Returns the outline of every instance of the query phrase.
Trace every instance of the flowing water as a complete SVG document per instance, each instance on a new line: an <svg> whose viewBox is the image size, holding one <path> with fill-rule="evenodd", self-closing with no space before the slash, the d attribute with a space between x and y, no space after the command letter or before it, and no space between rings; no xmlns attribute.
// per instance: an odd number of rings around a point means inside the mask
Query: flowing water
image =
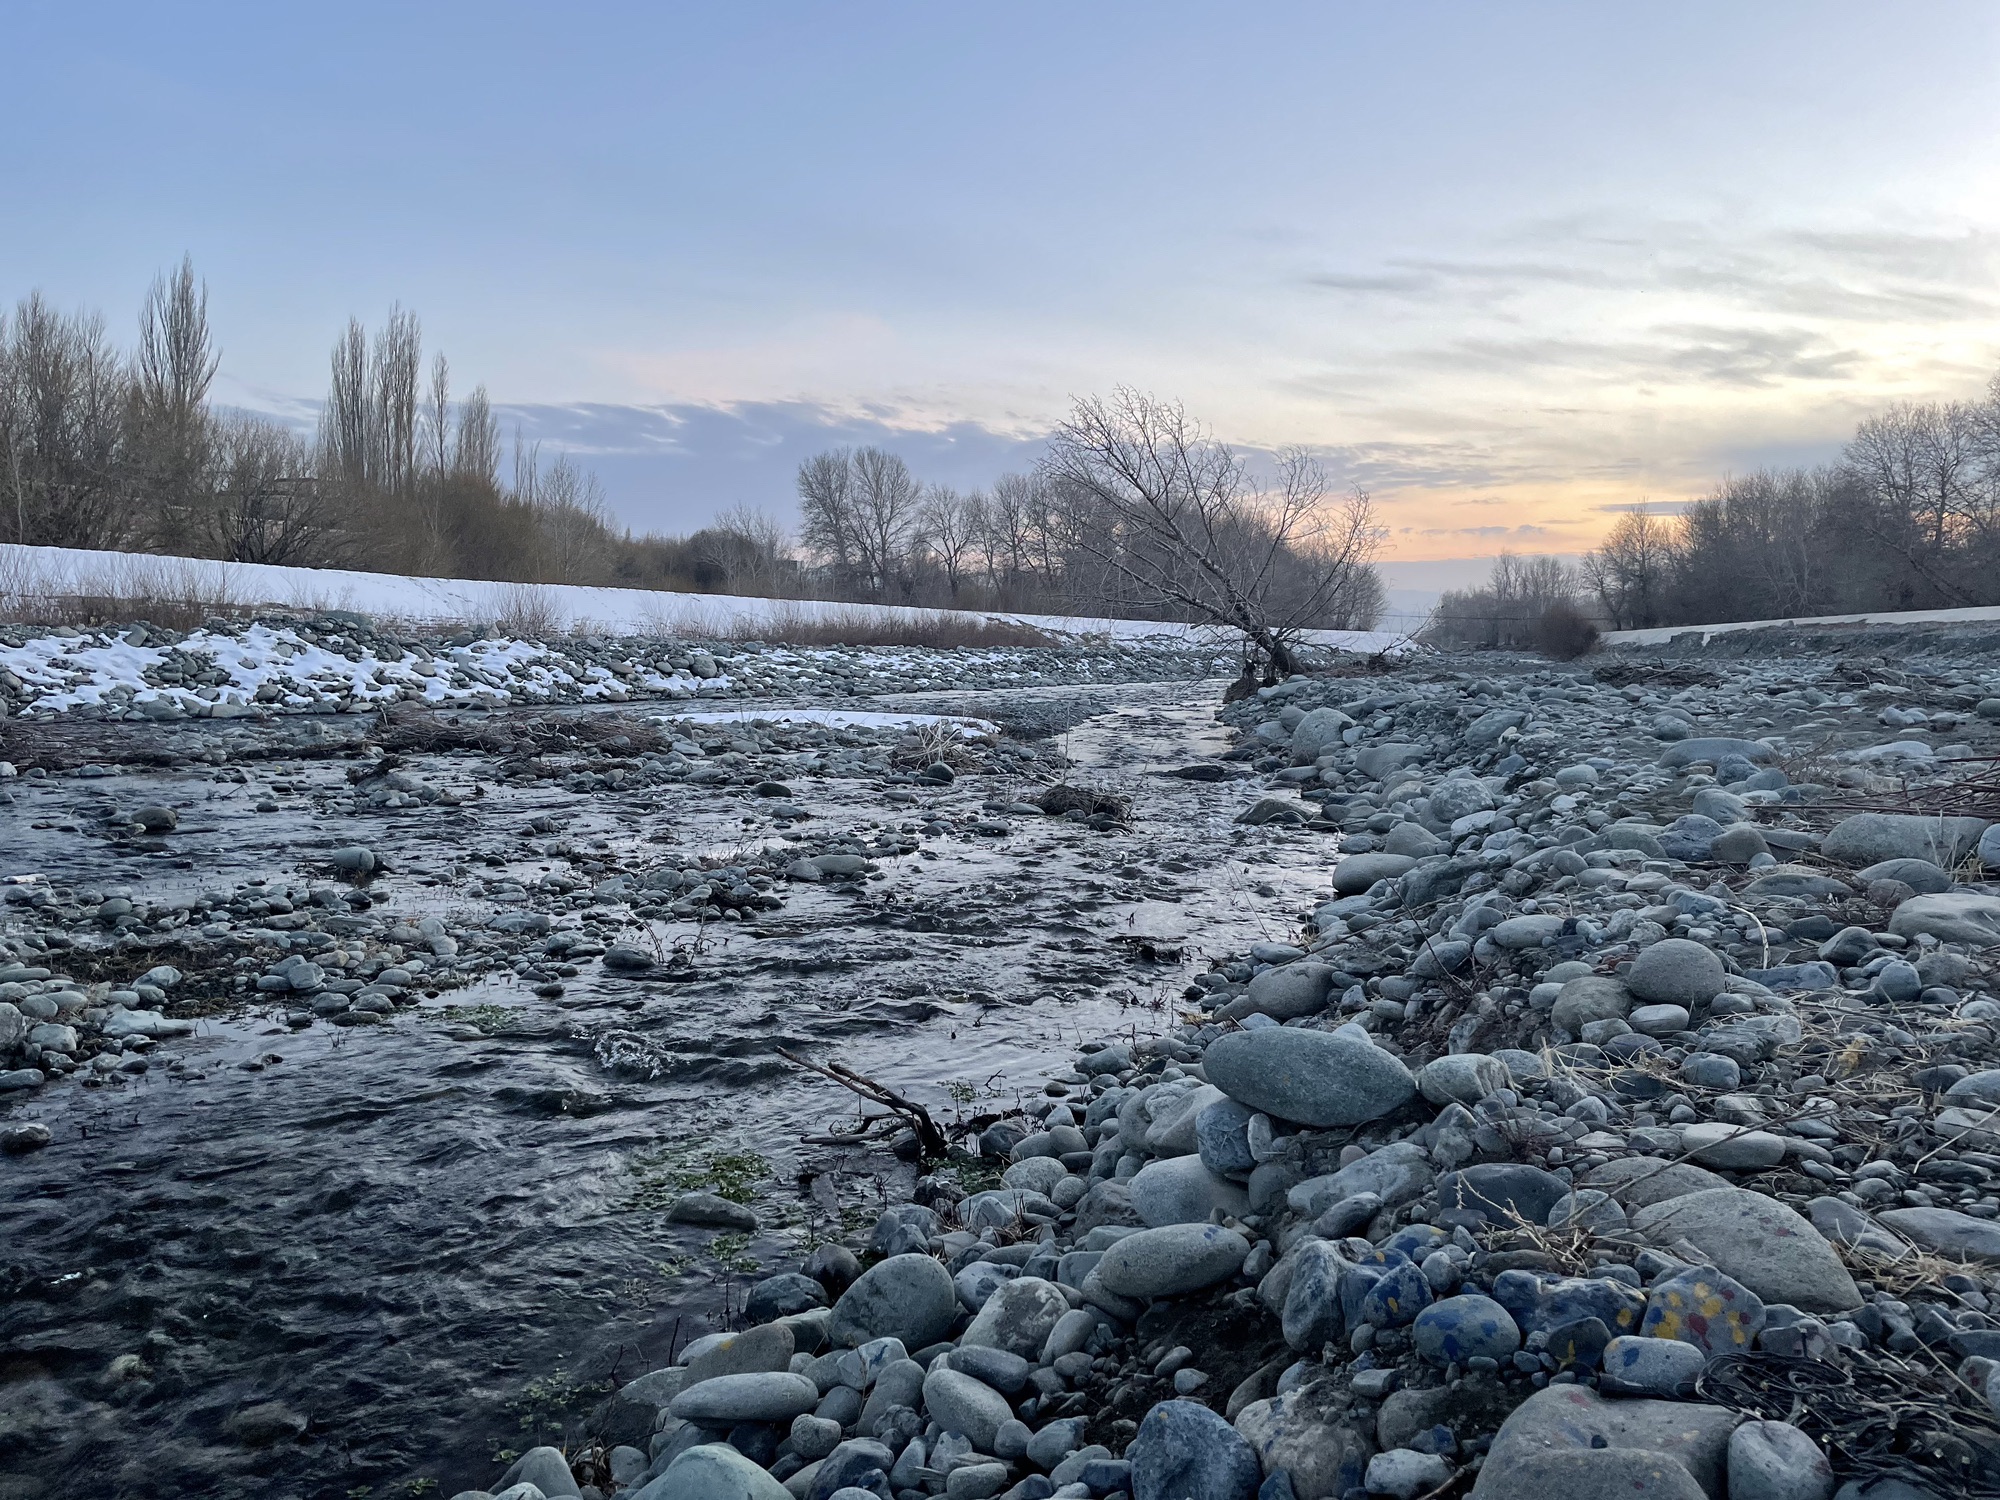
<svg viewBox="0 0 2000 1500"><path fill-rule="evenodd" d="M909 1175L890 1153L803 1143L856 1119L855 1098L778 1057L778 1047L839 1061L921 1098L943 1118L1005 1108L1066 1068L1079 1038L1162 1031L1192 973L1260 938L1282 939L1328 884L1324 836L1233 823L1255 794L1243 783L1178 781L1156 772L1222 751L1215 684L1085 689L1093 714L1061 736L1077 780L1133 797L1132 828L1105 834L1049 818L1000 839L935 840L860 887L792 886L781 911L701 935L692 977L669 983L586 970L553 1002L502 976L371 1027L292 1029L258 1014L202 1023L198 1036L164 1044L150 1073L115 1088L56 1083L8 1116L45 1121L56 1144L0 1165L0 1500L40 1496L443 1496L495 1481L508 1451L579 1436L590 1404L725 1320L747 1277L793 1268L808 1234L863 1230ZM629 854L663 841L683 851L742 847L742 798L688 785L593 799L542 786L503 787L468 809L342 820L342 832L392 854L374 897L400 911L480 915L438 870L540 814L568 818L567 836ZM149 892L290 874L299 838L329 833L302 810L252 817L189 770L24 786L9 866L132 883L135 872L63 827L78 798L214 797L214 807L144 879ZM746 1241L666 1222L655 1205L722 1152L770 1164L755 1203L763 1228ZM825 827L905 819L867 782L826 783L809 800ZM275 1401L308 1422L304 1434L269 1440L242 1416ZM1004 782L970 775L938 799L975 806ZM471 1013L496 1034L457 1041L448 1023ZM341 773L325 763L291 772L295 792ZM694 943L695 929L658 925L661 944ZM513 856L532 873L537 851L517 840Z"/></svg>

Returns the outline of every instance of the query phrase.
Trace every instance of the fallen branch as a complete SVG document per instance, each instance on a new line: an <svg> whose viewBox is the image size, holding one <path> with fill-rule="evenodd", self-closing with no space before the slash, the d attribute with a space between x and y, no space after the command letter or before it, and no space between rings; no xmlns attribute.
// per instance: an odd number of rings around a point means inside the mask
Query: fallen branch
<svg viewBox="0 0 2000 1500"><path fill-rule="evenodd" d="M825 1077L864 1098L885 1107L904 1120L915 1131L924 1156L928 1159L943 1159L949 1152L949 1142L926 1108L895 1090L838 1063L819 1064L780 1047L777 1053L789 1062Z"/></svg>

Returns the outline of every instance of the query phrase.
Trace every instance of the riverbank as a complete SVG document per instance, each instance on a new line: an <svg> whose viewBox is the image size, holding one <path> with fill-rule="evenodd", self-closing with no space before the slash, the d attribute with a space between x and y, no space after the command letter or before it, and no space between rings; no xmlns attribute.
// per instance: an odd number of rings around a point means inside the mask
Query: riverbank
<svg viewBox="0 0 2000 1500"><path fill-rule="evenodd" d="M481 714L398 729L345 717L249 725L220 762L180 752L156 768L50 739L72 764L12 789L42 879L5 907L13 961L73 985L77 1064L9 1110L49 1131L6 1163L14 1447L60 1463L67 1493L399 1491L694 1495L1224 1495L1596 1493L1640 1480L1670 1494L1811 1494L1884 1472L1950 1495L1988 1483L2000 1139L1990 1139L2000 899L1983 881L1980 766L2000 699L1983 663L1818 657L1730 664L1428 662L1387 674L1301 679L1217 713L1220 684L972 694L890 699L1019 726L991 740L908 726L654 724L646 714ZM925 1108L954 1153L928 1163L893 1110L862 1141L841 1139L870 1108L779 1050L852 1069ZM102 1046L106 1020L152 1007L198 1035ZM217 954L150 996L133 981L201 942ZM1797 1360L1835 1372L1795 1405ZM1818 1471L1823 1490L1737 1488ZM170 831L136 817L142 794L177 814Z"/></svg>

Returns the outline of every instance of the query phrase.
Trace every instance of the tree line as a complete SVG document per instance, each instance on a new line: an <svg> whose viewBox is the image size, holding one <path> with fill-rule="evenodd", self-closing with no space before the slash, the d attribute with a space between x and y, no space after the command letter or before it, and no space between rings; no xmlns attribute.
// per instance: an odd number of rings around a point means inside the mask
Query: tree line
<svg viewBox="0 0 2000 1500"><path fill-rule="evenodd" d="M547 461L534 444L504 437L484 386L458 396L445 354L426 355L418 317L399 308L374 332L352 319L331 347L328 390L314 433L211 402L219 361L208 319L208 292L187 259L149 288L130 350L116 347L99 312L62 313L33 293L0 319L0 540L32 544L461 577L1199 621L1242 630L1263 667L1286 660L1302 629L1372 626L1383 598L1371 560L1380 535L1365 494L1332 495L1325 474L1303 450L1278 455L1275 475L1262 476L1174 404L1127 390L1078 402L1035 467L974 491L921 481L900 457L876 446L827 450L799 468L797 528L743 505L687 537L635 535L612 526L596 478L561 454Z"/></svg>
<svg viewBox="0 0 2000 1500"><path fill-rule="evenodd" d="M1835 465L1773 469L1727 478L1673 519L1638 513L1624 516L1583 564L1590 590L1613 627L1626 628L1763 618L2000 604L2000 377L1973 401L1902 403L1863 421Z"/></svg>
<svg viewBox="0 0 2000 1500"><path fill-rule="evenodd" d="M1275 476L1261 477L1172 403L1122 389L1110 398L1078 401L1034 470L1002 476L987 490L920 482L898 456L873 447L827 450L799 468L800 542L839 596L885 602L1052 612L1085 610L1124 617L1225 623L1248 634L1266 659L1304 628L1370 628L1380 614L1384 593L1371 561L1380 535L1366 494L1332 495L1325 474L1303 449L1278 455Z"/></svg>
<svg viewBox="0 0 2000 1500"><path fill-rule="evenodd" d="M1861 422L1836 463L1813 467L1770 468L1725 478L1673 517L1642 507L1621 516L1599 546L1573 566L1555 558L1499 558L1486 586L1444 594L1426 629L1433 640L1475 646L1532 646L1549 610L1584 610L1612 629L2000 604L2000 376L1977 400L1899 404Z"/></svg>
<svg viewBox="0 0 2000 1500"><path fill-rule="evenodd" d="M549 459L535 444L504 435L483 385L458 396L445 354L426 356L418 317L399 308L373 333L353 319L332 345L327 395L314 433L214 404L209 395L220 364L209 323L207 291L186 260L153 283L142 306L134 345L117 348L100 312L63 313L34 293L0 315L0 540L29 544L512 581L600 584L707 591L733 587L780 594L800 582L775 522L743 510L688 537L636 536L613 527L596 477L562 454Z"/></svg>

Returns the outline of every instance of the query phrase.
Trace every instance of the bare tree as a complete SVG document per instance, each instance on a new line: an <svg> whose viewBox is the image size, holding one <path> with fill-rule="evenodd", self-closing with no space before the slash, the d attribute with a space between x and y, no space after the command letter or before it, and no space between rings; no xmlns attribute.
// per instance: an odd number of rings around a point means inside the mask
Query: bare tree
<svg viewBox="0 0 2000 1500"><path fill-rule="evenodd" d="M801 512L800 540L831 573L837 587L850 587L858 568L860 552L859 523L855 508L852 455L849 449L834 449L813 456L801 464L796 480Z"/></svg>
<svg viewBox="0 0 2000 1500"><path fill-rule="evenodd" d="M910 547L915 536L922 505L922 490L902 458L873 446L856 450L850 457L857 563L867 589L875 599L887 599L898 579L905 573Z"/></svg>
<svg viewBox="0 0 2000 1500"><path fill-rule="evenodd" d="M957 600L967 568L985 526L985 497L979 493L964 494L948 486L931 485L924 492L918 527L922 543L944 572L950 599Z"/></svg>
<svg viewBox="0 0 2000 1500"><path fill-rule="evenodd" d="M1973 604L1979 585L1958 575L1954 556L1992 533L1995 521L1993 488L1982 483L1981 439L1991 427L1974 407L1963 403L1901 404L1861 424L1844 457L1874 503L1863 515L1872 540L1895 551L1947 604Z"/></svg>
<svg viewBox="0 0 2000 1500"><path fill-rule="evenodd" d="M319 436L322 470L354 489L369 483L371 471L369 455L371 430L366 333L359 320L351 318L332 350L329 395L320 415Z"/></svg>
<svg viewBox="0 0 2000 1500"><path fill-rule="evenodd" d="M125 452L130 383L124 364L106 340L102 316L85 312L65 318L35 293L18 304L0 354L0 440L5 442L4 467L13 498L13 539L31 544L113 548L129 536L132 518Z"/></svg>
<svg viewBox="0 0 2000 1500"><path fill-rule="evenodd" d="M740 503L721 513L714 525L696 536L708 540L705 561L722 571L729 589L767 595L776 593L794 569L789 565L787 533L781 523L764 511Z"/></svg>
<svg viewBox="0 0 2000 1500"><path fill-rule="evenodd" d="M531 488L541 542L543 581L563 583L594 583L602 574L610 540L600 486L594 475L578 468L565 456L558 456L545 472L539 472Z"/></svg>
<svg viewBox="0 0 2000 1500"><path fill-rule="evenodd" d="M393 308L387 323L376 337L370 367L372 406L372 480L377 490L398 497L410 495L418 474L419 387L421 376L421 329L415 314L399 308Z"/></svg>
<svg viewBox="0 0 2000 1500"><path fill-rule="evenodd" d="M1425 629L1424 639L1461 645L1517 648L1533 643L1551 609L1574 607L1585 585L1580 572L1558 558L1542 556L1523 558L1504 552L1496 557L1487 581L1481 588L1444 592Z"/></svg>
<svg viewBox="0 0 2000 1500"><path fill-rule="evenodd" d="M415 487L418 556L413 560L419 572L440 573L448 559L450 550L447 519L448 494L453 472L452 427L449 368L446 356L441 351L433 357L430 380L423 404L423 433L425 441L425 471Z"/></svg>
<svg viewBox="0 0 2000 1500"><path fill-rule="evenodd" d="M194 512L205 502L209 485L209 422L206 396L219 364L207 321L207 288L196 281L190 258L185 257L174 274L155 278L141 312L138 345L131 388L130 464L141 499L148 505L155 541L170 547L181 545L194 526Z"/></svg>
<svg viewBox="0 0 2000 1500"><path fill-rule="evenodd" d="M1008 474L996 480L988 507L987 551L989 572L1000 586L1016 583L1028 570L1034 551L1033 540L1038 517L1043 509L1040 476Z"/></svg>
<svg viewBox="0 0 2000 1500"><path fill-rule="evenodd" d="M1597 550L1586 556L1583 566L1586 580L1599 598L1615 628L1645 628L1660 622L1674 553L1674 540L1668 525L1642 510L1623 515Z"/></svg>
<svg viewBox="0 0 2000 1500"><path fill-rule="evenodd" d="M493 491L499 489L500 434L485 387L480 384L459 408L456 440L453 451L453 468L455 476L472 480Z"/></svg>
<svg viewBox="0 0 2000 1500"><path fill-rule="evenodd" d="M1233 629L1245 637L1246 655L1269 674L1294 670L1301 631L1332 622L1369 624L1368 605L1381 597L1370 559L1380 539L1367 495L1358 490L1343 502L1329 503L1325 476L1312 457L1299 449L1281 455L1275 483L1260 487L1251 481L1241 461L1174 404L1122 388L1109 399L1080 399L1053 438L1042 469L1071 520L1069 542L1094 565L1085 585L1095 597Z"/></svg>
<svg viewBox="0 0 2000 1500"><path fill-rule="evenodd" d="M314 566L334 561L339 550L338 511L322 485L310 472L310 455L304 440L290 430L253 418L218 419L214 428L218 481L207 515L208 541L226 559L244 562Z"/></svg>

